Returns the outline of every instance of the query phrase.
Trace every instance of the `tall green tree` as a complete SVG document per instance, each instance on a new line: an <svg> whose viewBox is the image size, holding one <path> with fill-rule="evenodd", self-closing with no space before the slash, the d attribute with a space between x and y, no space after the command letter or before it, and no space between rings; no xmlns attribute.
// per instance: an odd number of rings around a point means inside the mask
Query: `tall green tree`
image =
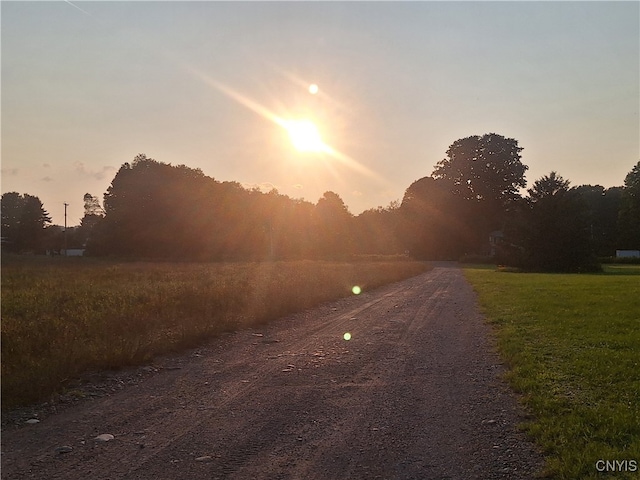
<svg viewBox="0 0 640 480"><path fill-rule="evenodd" d="M614 256L617 245L618 232L617 229L618 213L620 209L623 187L613 187L606 189L599 185L581 185L575 189L586 205L590 237L594 253L599 257Z"/></svg>
<svg viewBox="0 0 640 480"><path fill-rule="evenodd" d="M206 210L201 204L209 198L209 185L215 181L196 169L191 169L183 165L175 167L152 159L141 153L133 161L122 165L104 196L105 217L96 232L96 237L90 243L90 250L96 253L115 253L122 255L149 257L180 257L200 254L202 248L207 246L209 224Z"/></svg>
<svg viewBox="0 0 640 480"><path fill-rule="evenodd" d="M1 202L1 220L2 236L5 242L4 247L9 251L15 252L30 251L40 251L44 249L43 241L46 235L45 229L51 222L51 218L44 208L42 203L38 197L27 194L22 195L16 192L9 192L2 195Z"/></svg>
<svg viewBox="0 0 640 480"><path fill-rule="evenodd" d="M524 248L524 254L521 265L530 270L558 272L575 272L596 270L598 266L592 251L588 209L578 190L570 187L570 182L554 172L538 179L528 191L529 195L526 209L522 213L520 238L515 241Z"/></svg>
<svg viewBox="0 0 640 480"><path fill-rule="evenodd" d="M403 245L400 236L400 204L396 201L390 203L387 207L380 207L373 209L366 210L354 218L354 222L356 245L356 252L363 254L380 254L385 255L403 253L406 249Z"/></svg>
<svg viewBox="0 0 640 480"><path fill-rule="evenodd" d="M312 203L290 199L274 190L266 194L257 189L247 190L236 182L219 182L197 170L181 165L175 166L157 161L140 154L130 163L123 164L105 195L105 217L96 224L89 243L89 252L93 254L112 254L137 257L176 258L204 260L261 260L267 258L300 258L319 254L318 245L319 233L316 208ZM326 226L331 228L340 225L341 214L334 219L328 213ZM337 204L330 198L329 205Z"/></svg>
<svg viewBox="0 0 640 480"><path fill-rule="evenodd" d="M339 195L334 192L326 191L316 204L315 215L317 223L317 231L318 251L322 257L333 258L343 257L354 252L353 221L353 217Z"/></svg>
<svg viewBox="0 0 640 480"><path fill-rule="evenodd" d="M436 179L432 177L425 177L412 183L405 192L400 208L400 236L406 248L413 257L424 259L457 259L474 245L475 239L475 234L472 227L466 221L466 200L455 194L451 191L446 181Z"/></svg>
<svg viewBox="0 0 640 480"><path fill-rule="evenodd" d="M620 206L618 226L619 232L618 249L627 249L640 250L640 160L626 176Z"/></svg>
<svg viewBox="0 0 640 480"><path fill-rule="evenodd" d="M487 241L490 231L502 228L509 209L520 196L519 189L526 187L525 173L528 167L522 163L520 152L524 149L518 145L517 140L493 133L480 136L471 136L455 141L446 152L447 157L437 164L432 175L434 179L441 181L453 195L464 201L462 210L457 213L459 220L476 232L476 249L480 249Z"/></svg>
<svg viewBox="0 0 640 480"><path fill-rule="evenodd" d="M96 226L103 220L105 213L98 198L88 193L83 196L84 204L84 214L81 220L80 225L77 230L78 241L79 245L86 245L88 242Z"/></svg>
<svg viewBox="0 0 640 480"><path fill-rule="evenodd" d="M299 199L295 200L279 193L275 189L267 193L255 192L254 209L261 215L257 221L264 225L268 257L272 259L290 259L309 258L318 254L316 242L317 238L317 226L314 222L315 218L316 208L313 203Z"/></svg>

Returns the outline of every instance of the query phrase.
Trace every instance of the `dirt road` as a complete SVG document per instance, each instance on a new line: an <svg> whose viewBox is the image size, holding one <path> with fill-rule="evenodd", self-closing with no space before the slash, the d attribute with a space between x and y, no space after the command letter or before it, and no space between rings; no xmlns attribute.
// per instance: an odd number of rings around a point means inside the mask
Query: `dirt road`
<svg viewBox="0 0 640 480"><path fill-rule="evenodd" d="M331 479L532 479L542 460L515 427L521 420L515 400L499 377L505 371L493 349L489 331L477 310L474 293L458 268L441 264L426 274L282 319L262 329L231 334L186 355L158 360L142 380L107 396L92 398L32 425L6 427L2 436L2 478L11 479ZM102 433L115 436L104 443L94 438Z"/></svg>

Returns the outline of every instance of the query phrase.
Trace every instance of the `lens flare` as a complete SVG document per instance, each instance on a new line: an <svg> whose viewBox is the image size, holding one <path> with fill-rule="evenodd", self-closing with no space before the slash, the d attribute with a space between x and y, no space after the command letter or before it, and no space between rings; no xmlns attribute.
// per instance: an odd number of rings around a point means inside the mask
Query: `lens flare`
<svg viewBox="0 0 640 480"><path fill-rule="evenodd" d="M187 65L187 70L206 84L217 90L244 107L252 111L262 117L272 122L290 133L290 128L291 121L281 117L261 104L249 97L215 80L207 74ZM326 144L317 133L308 127L302 128L305 140L301 144L308 144L300 151L307 152L312 151L317 153L321 153L334 159L351 169L383 183L388 184L387 180L379 174L347 155ZM306 88L310 88L308 83Z"/></svg>
<svg viewBox="0 0 640 480"><path fill-rule="evenodd" d="M362 291L361 287L357 285L356 285L352 287L352 293L356 295L359 295Z"/></svg>
<svg viewBox="0 0 640 480"><path fill-rule="evenodd" d="M351 334L349 332L345 332L347 333L344 333L343 338L345 341L349 341L351 338Z"/></svg>

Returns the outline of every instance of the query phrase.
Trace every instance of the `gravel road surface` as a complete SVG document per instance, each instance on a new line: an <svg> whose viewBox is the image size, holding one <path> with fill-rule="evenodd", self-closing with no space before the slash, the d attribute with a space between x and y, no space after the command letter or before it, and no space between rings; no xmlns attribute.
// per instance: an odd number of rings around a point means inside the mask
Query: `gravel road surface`
<svg viewBox="0 0 640 480"><path fill-rule="evenodd" d="M150 366L113 375L109 381L127 386L89 390L88 398L52 414L39 413L39 423L24 424L34 413L4 427L2 434L2 479L10 479L368 479L531 479L542 467L542 458L516 427L524 419L515 399L501 378L504 368L494 349L490 331L478 311L473 290L455 265L439 264L431 272L280 319L263 328L222 336L204 347L179 356L163 357ZM105 441L95 439L102 434L114 435Z"/></svg>

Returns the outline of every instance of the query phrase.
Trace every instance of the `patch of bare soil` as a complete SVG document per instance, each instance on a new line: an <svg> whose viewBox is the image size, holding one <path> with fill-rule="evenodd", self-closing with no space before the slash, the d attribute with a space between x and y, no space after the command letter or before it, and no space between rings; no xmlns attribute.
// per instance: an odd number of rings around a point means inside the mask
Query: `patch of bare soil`
<svg viewBox="0 0 640 480"><path fill-rule="evenodd" d="M218 479L531 479L542 467L542 458L516 427L523 419L516 400L500 378L505 369L494 350L489 329L478 312L475 295L458 268L442 264L426 274L278 320L260 330L244 331L217 339L205 347L183 355L158 359L154 365L110 376L75 392L84 400L59 405L55 414L51 405L34 413L23 410L6 417L2 435L2 479ZM39 414L40 423L24 424L32 415ZM110 434L106 441L95 438L102 434Z"/></svg>

